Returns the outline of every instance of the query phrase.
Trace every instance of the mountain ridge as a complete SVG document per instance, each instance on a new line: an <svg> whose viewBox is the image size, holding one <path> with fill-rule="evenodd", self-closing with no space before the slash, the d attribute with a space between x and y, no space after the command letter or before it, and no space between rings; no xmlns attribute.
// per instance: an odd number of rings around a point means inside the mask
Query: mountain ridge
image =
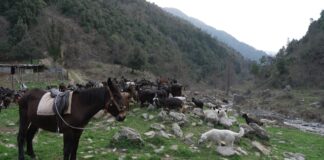
<svg viewBox="0 0 324 160"><path fill-rule="evenodd" d="M226 32L222 30L219 30L211 26L206 24L198 19L189 16L177 9L173 8L162 8L166 11L170 13L175 16L179 17L188 21L194 25L195 26L201 29L209 34L213 37L233 48L240 53L246 58L252 60L258 61L262 56L267 56L267 53L263 51L255 49L254 47L238 40L233 36Z"/></svg>

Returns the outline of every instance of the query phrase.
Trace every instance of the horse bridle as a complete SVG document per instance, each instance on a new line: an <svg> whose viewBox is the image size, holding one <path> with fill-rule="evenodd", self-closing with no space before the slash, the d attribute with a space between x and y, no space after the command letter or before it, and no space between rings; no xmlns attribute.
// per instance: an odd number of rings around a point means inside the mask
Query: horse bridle
<svg viewBox="0 0 324 160"><path fill-rule="evenodd" d="M114 98L114 96L112 92L111 91L109 86L107 86L108 94L107 98L110 94L110 99L108 99L104 107L107 112L108 112L109 106L112 106L114 104L117 108L119 112L123 112L126 108L127 107L123 107L118 104Z"/></svg>

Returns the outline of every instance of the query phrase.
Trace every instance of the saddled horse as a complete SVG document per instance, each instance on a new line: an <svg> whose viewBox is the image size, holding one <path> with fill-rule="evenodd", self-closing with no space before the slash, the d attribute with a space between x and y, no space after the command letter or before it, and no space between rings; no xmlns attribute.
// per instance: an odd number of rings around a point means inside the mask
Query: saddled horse
<svg viewBox="0 0 324 160"><path fill-rule="evenodd" d="M27 142L27 154L33 159L36 157L33 149L32 139L40 127L41 128L48 131L55 132L59 129L59 130L63 135L64 147L63 145L64 160L75 160L80 137L86 125L90 120L99 110L104 109L115 117L117 121L123 121L126 116L125 108L121 94L118 88L109 78L106 87L98 88L92 88L73 92L71 107L71 114L66 114L62 115L62 123L58 123L58 117L54 115L52 116L43 116L37 115L37 108L41 98L47 92L40 89L33 89L24 94L25 95L19 99L19 115L20 119L19 130L17 138L18 144L19 160L24 160L24 143Z"/></svg>

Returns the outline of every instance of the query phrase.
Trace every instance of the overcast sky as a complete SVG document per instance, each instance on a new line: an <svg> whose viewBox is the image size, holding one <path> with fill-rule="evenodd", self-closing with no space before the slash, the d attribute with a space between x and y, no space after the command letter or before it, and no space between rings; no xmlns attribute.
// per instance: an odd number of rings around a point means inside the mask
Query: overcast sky
<svg viewBox="0 0 324 160"><path fill-rule="evenodd" d="M299 39L306 34L311 18L315 20L320 17L320 13L324 8L324 0L146 0L150 2L153 2L159 6L177 8L190 16L196 18L217 29L223 30L237 38L239 40L251 45L256 48L268 52L276 52L283 46L287 44L288 39Z"/></svg>

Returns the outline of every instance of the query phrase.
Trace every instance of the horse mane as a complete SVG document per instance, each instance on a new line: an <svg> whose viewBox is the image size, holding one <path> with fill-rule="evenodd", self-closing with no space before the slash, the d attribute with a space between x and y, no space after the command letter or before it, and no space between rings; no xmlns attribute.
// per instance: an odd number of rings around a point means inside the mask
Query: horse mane
<svg viewBox="0 0 324 160"><path fill-rule="evenodd" d="M98 102L104 104L108 93L106 88L104 87L100 87L102 88L92 88L80 90L76 91L75 94L78 94L82 103L87 104L92 104L96 103L97 104Z"/></svg>

